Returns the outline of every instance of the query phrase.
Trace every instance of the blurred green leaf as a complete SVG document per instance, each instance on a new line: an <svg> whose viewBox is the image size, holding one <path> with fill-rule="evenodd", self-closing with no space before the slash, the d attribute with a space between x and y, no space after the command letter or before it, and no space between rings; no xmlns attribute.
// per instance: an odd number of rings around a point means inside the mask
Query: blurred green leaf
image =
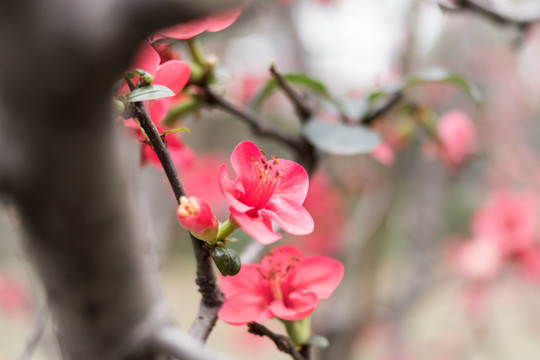
<svg viewBox="0 0 540 360"><path fill-rule="evenodd" d="M151 85L143 87L134 90L127 95L128 102L136 102L157 99L174 96L174 92L165 86L161 85Z"/></svg>
<svg viewBox="0 0 540 360"><path fill-rule="evenodd" d="M381 140L379 134L363 126L357 124L353 125L348 125L341 123L327 123L312 119L303 128L303 134L313 146L327 153L338 155L353 155L369 153L378 145Z"/></svg>

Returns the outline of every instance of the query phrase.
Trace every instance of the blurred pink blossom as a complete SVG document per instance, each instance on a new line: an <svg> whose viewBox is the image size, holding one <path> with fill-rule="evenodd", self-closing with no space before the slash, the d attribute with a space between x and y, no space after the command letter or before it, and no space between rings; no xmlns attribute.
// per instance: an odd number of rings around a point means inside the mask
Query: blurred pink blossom
<svg viewBox="0 0 540 360"><path fill-rule="evenodd" d="M460 166L465 160L465 159L475 151L475 131L474 126L467 114L459 110L453 110L443 115L439 120L437 124L437 135L440 142L440 156L443 161L449 168L454 169Z"/></svg>
<svg viewBox="0 0 540 360"><path fill-rule="evenodd" d="M515 192L505 189L499 189L494 192L483 207L475 212L472 222L472 229L475 237L495 243L497 245L504 256L511 256L516 255L528 249L533 245L536 238L538 228L537 217L537 212L538 208L537 199L529 193L522 192L522 193Z"/></svg>

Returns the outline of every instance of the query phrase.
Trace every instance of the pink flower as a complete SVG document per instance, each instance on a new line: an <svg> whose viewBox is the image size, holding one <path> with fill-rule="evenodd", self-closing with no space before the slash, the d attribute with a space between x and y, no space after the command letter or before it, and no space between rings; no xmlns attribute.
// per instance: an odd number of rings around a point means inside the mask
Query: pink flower
<svg viewBox="0 0 540 360"><path fill-rule="evenodd" d="M476 239L462 244L461 243L454 255L454 265L461 274L470 280L477 281L489 280L495 277L502 265L502 255L500 249L494 242L481 239Z"/></svg>
<svg viewBox="0 0 540 360"><path fill-rule="evenodd" d="M474 126L467 114L459 110L455 110L445 113L439 120L437 124L437 135L441 143L440 155L445 164L452 169L458 167L463 163L467 156L474 152L475 142L475 135Z"/></svg>
<svg viewBox="0 0 540 360"><path fill-rule="evenodd" d="M281 238L281 234L272 232L272 219L285 231L294 235L306 235L313 231L314 225L312 217L302 205L306 197L308 189L308 175L303 167L292 161L275 158L267 160L263 152L258 149L254 144L248 141L244 141L237 146L231 154L230 161L237 177L234 181L228 176L226 164L222 164L219 170L219 180L221 192L230 204L229 210L232 217L245 232L263 244L273 243Z"/></svg>
<svg viewBox="0 0 540 360"><path fill-rule="evenodd" d="M184 39L188 39L198 35L205 31L212 32L217 32L226 28L236 21L241 12L241 7L218 15L197 20L173 26L158 32L156 39L162 37L166 37L183 40Z"/></svg>
<svg viewBox="0 0 540 360"><path fill-rule="evenodd" d="M475 237L494 242L501 250L504 256L509 256L516 255L526 250L532 246L535 240L537 231L537 202L531 194L511 192L507 190L499 190L494 193L483 207L476 212L472 221L472 229Z"/></svg>
<svg viewBox="0 0 540 360"><path fill-rule="evenodd" d="M263 258L259 265L253 264L243 264L239 274L233 277L221 277L221 288L225 295L226 300L218 315L221 320L233 325L239 325L246 324L252 321L263 321L274 316L285 320L299 320L308 316L317 307L320 298L328 298L339 284L343 276L343 265L336 260L323 256L305 257L295 248L291 246L282 246L276 248Z"/></svg>
<svg viewBox="0 0 540 360"><path fill-rule="evenodd" d="M393 149L389 143L382 141L371 153L372 157L379 161L380 162L385 165L392 165L395 159L395 154Z"/></svg>
<svg viewBox="0 0 540 360"><path fill-rule="evenodd" d="M208 205L197 197L192 196L188 198L183 195L180 199L180 204L176 212L180 224L189 231L198 239L208 242L215 240L218 232L219 226L217 219Z"/></svg>

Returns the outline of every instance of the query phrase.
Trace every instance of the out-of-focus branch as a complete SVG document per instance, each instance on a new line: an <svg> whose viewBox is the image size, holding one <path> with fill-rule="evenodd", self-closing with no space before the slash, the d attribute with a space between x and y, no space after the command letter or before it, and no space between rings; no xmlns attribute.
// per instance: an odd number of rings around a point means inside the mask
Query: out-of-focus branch
<svg viewBox="0 0 540 360"><path fill-rule="evenodd" d="M510 1L476 0L458 0L449 2L440 0L438 2L441 8L448 11L470 11L497 23L502 24L517 25L515 26L525 27L532 23L536 22L540 20L540 1L531 0L517 4Z"/></svg>
<svg viewBox="0 0 540 360"><path fill-rule="evenodd" d="M29 360L38 344L45 329L46 324L48 319L48 310L46 305L44 302L39 308L36 314L33 326L32 327L32 331L26 343L25 348L17 360Z"/></svg>
<svg viewBox="0 0 540 360"><path fill-rule="evenodd" d="M296 347L288 337L284 335L274 333L269 329L263 325L255 322L248 323L248 331L253 334L260 336L265 336L272 340L280 351L289 354L295 360L307 360L296 348Z"/></svg>
<svg viewBox="0 0 540 360"><path fill-rule="evenodd" d="M403 98L403 94L404 93L400 92L393 95L383 104L379 106L374 109L368 114L361 119L361 124L368 126L372 125L384 115L393 109Z"/></svg>
<svg viewBox="0 0 540 360"><path fill-rule="evenodd" d="M217 320L217 314L224 300L223 295L218 287L208 247L204 243L190 234L190 236L195 253L196 263L197 263L196 282L202 297L199 311L189 333L196 339L203 341L207 339ZM137 119L148 137L152 146L162 165L178 203L181 196L187 196L181 183L176 169L164 142L156 128L148 115L142 102L138 102L134 104Z"/></svg>
<svg viewBox="0 0 540 360"><path fill-rule="evenodd" d="M203 349L203 343L198 341L174 328L165 327L155 334L155 335L150 341L150 348L156 353L170 356L175 359L184 360L232 360L234 359L209 349Z"/></svg>
<svg viewBox="0 0 540 360"><path fill-rule="evenodd" d="M311 110L304 102L296 92L287 82L284 78L277 70L273 62L269 70L276 81L278 85L284 92L293 105L298 116L303 123L307 122L311 118L312 114Z"/></svg>

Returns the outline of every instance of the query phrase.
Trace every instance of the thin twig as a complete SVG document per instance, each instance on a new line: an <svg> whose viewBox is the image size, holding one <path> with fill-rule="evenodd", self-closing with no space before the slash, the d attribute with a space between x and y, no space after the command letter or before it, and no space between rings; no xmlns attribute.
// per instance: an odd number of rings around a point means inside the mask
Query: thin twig
<svg viewBox="0 0 540 360"><path fill-rule="evenodd" d="M293 359L298 360L307 360L297 349L290 339L286 335L277 334L273 332L262 324L256 322L248 323L248 331L253 334L260 336L265 336L271 339L275 344L278 349L282 352L289 354Z"/></svg>
<svg viewBox="0 0 540 360"><path fill-rule="evenodd" d="M298 149L299 145L296 139L281 132L271 128L266 125L254 114L238 107L216 94L208 87L204 86L202 88L207 98L209 105L218 107L248 124L251 128L253 132L261 136L272 138L287 145L296 150Z"/></svg>
<svg viewBox="0 0 540 360"><path fill-rule="evenodd" d="M367 126L372 126L375 122L392 109L402 100L403 96L402 92L398 92L390 97L385 103L374 109L361 119L361 124Z"/></svg>
<svg viewBox="0 0 540 360"><path fill-rule="evenodd" d="M297 161L306 168L307 173L312 173L315 169L318 163L318 155L314 147L303 137L292 137L277 130L269 127L260 119L254 114L233 104L216 94L207 86L200 86L206 96L208 104L212 106L218 107L248 124L251 128L253 132L261 136L271 138L288 146L294 150L297 156Z"/></svg>
<svg viewBox="0 0 540 360"><path fill-rule="evenodd" d="M525 28L529 25L540 20L540 3L533 1L526 2L519 5L502 5L500 2L496 3L492 1L480 0L461 0L455 1L450 4L446 1L439 0L438 3L443 10L452 11L460 11L467 10L484 17L498 24L513 25Z"/></svg>
<svg viewBox="0 0 540 360"><path fill-rule="evenodd" d="M26 343L23 351L17 360L26 360L30 359L42 336L48 319L48 310L47 306L44 302L39 308L32 328L32 331Z"/></svg>
<svg viewBox="0 0 540 360"><path fill-rule="evenodd" d="M190 329L189 334L198 340L206 341L217 320L217 314L225 298L218 287L209 250L205 243L199 240L190 234L197 264L196 281L202 296L199 312ZM155 126L148 115L142 102L135 102L133 105L135 109L136 116L141 126L148 137L153 149L162 165L178 203L181 196L187 196L179 178L178 173L164 142ZM132 90L134 85L128 80L128 84Z"/></svg>
<svg viewBox="0 0 540 360"><path fill-rule="evenodd" d="M297 114L303 124L311 118L312 114L311 110L304 102L296 92L287 82L284 78L277 70L273 62L269 70L279 86L284 92L293 105Z"/></svg>

